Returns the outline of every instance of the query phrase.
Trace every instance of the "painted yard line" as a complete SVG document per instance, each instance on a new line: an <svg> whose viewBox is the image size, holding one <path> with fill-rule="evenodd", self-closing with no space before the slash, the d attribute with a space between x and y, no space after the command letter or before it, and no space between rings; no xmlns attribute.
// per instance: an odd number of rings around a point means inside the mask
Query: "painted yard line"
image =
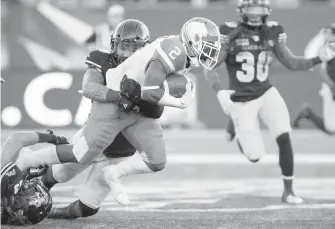
<svg viewBox="0 0 335 229"><path fill-rule="evenodd" d="M167 156L168 164L175 164L206 165L210 164L229 165L231 164L236 165L236 164L243 165L251 165L250 161L242 155L237 153L233 154L227 154L223 152L222 154L217 153L189 154L171 154ZM325 154L319 153L321 154L307 154L303 155L299 154L295 155L295 163L299 165L305 165L328 164L335 164L335 154ZM278 154L266 154L257 164L269 165L267 164L278 164Z"/></svg>
<svg viewBox="0 0 335 229"><path fill-rule="evenodd" d="M148 185L143 185L143 182L130 182L125 184L126 189L129 193L146 194L154 193L175 192L179 192L186 191L191 189L194 191L206 191L214 189L224 190L229 191L239 189L244 189L247 187L264 187L265 184L270 187L274 185L276 187L281 190L281 186L278 184L280 177L274 178L264 178L242 179L225 179L221 180L215 179L191 180L187 180L169 181L158 180L153 183L152 182L146 183ZM296 186L300 188L305 187L310 187L308 188L327 186L325 187L335 188L335 178L327 178L309 177L299 178L299 176L296 180ZM79 187L80 188L83 186L77 184L73 186L69 184L63 184L53 188L52 193L58 192L71 191L75 190ZM198 185L200 181L201 185Z"/></svg>
<svg viewBox="0 0 335 229"><path fill-rule="evenodd" d="M144 209L140 208L122 207L118 207L102 208L101 211L112 211L133 212L141 212L164 213L189 213L198 212L203 213L220 212L233 213L244 212L265 211L269 211L289 209L334 209L335 212L335 204L304 204L302 205L293 206L289 205L274 205L265 207L255 208L223 208L201 209L196 208L172 209Z"/></svg>

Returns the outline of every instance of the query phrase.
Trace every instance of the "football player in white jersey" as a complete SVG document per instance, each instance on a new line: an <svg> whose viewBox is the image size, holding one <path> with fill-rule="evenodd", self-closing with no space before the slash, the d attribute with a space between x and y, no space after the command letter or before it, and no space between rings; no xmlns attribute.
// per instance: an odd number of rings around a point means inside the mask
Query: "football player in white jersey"
<svg viewBox="0 0 335 229"><path fill-rule="evenodd" d="M120 179L128 175L156 172L164 169L166 162L166 154L165 143L163 139L163 132L157 120L144 117L133 108L142 100L163 106L169 106L184 109L192 102L194 95L194 85L190 80L186 87L186 93L180 98L174 97L164 91L163 86L167 75L174 73L183 73L192 68L201 66L207 69L211 69L216 65L221 46L218 27L211 21L205 18L193 18L185 23L179 36L168 36L159 38L136 52L116 68L109 69L106 73L107 86L113 91L120 91L117 104L113 103L103 103L93 102L91 113L84 128L83 135L76 144L63 145L56 148L57 156L53 161L62 163L71 162L85 164L89 163L100 154L113 140L120 131L139 152L143 160L132 157L116 165L106 166L102 173L112 189L112 194L119 203L124 204L129 203L127 195L123 190ZM40 160L50 155L41 155ZM36 162L31 162L32 167ZM122 101L130 101L131 103Z"/></svg>
<svg viewBox="0 0 335 229"><path fill-rule="evenodd" d="M319 94L322 98L322 102L323 108L322 117L318 116L312 109L308 103L304 104L303 108L295 119L292 125L296 128L299 128L302 120L305 119L310 121L315 124L316 127L325 133L331 135L335 135L335 57L333 59L327 62L323 62L319 71L324 81L320 90ZM318 55L318 52L321 46L327 41L333 40L335 43L335 23L332 24L324 28L310 41L305 50L305 57L312 57Z"/></svg>

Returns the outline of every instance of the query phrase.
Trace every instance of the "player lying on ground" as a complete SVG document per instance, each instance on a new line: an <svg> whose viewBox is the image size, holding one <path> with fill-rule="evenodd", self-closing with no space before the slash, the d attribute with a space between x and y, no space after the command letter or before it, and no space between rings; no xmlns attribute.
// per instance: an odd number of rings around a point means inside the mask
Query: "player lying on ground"
<svg viewBox="0 0 335 229"><path fill-rule="evenodd" d="M83 188L78 189L78 200L63 208L53 208L49 215L49 218L74 218L91 216L97 213L102 202L110 192L110 188L103 178L100 174L103 167L109 164L116 164L135 154L136 150L132 144L124 137L122 133L119 133L113 142L104 151L102 155L91 164L86 166L76 163L70 163L55 165L49 168L47 172L42 178L42 182L50 189L57 183L63 183L68 181L87 168L91 170ZM142 23L136 20L126 20L120 24L111 39L111 51L96 50L90 53L86 61L88 68L83 80L83 95L92 100L107 103L106 95L109 90L105 86L107 69L115 67L120 64L137 50L150 40L146 33L142 32L147 29ZM164 107L143 101L139 103L139 112L146 117L157 119L162 115ZM73 138L71 143L78 141L83 135L83 128ZM143 33L147 36L140 39Z"/></svg>
<svg viewBox="0 0 335 229"><path fill-rule="evenodd" d="M218 74L216 70L210 71L205 71L206 77L217 92L218 99L223 109L231 118L234 125L230 124L230 129L232 133L236 132L237 142L242 153L252 162L256 162L266 153L260 129L259 120L260 118L275 137L279 148L279 163L281 168L284 185L284 191L282 197L282 201L288 203L302 203L303 201L300 197L296 196L293 190L294 168L293 152L290 137L291 130L289 113L285 102L275 87L273 87L269 80L269 68L272 62L274 56L286 67L291 70L307 70L327 59L326 52L320 52L320 57L306 58L294 56L286 44L287 37L282 26L276 22L266 20L272 11L268 0L241 0L237 9L241 17L240 21L228 22L220 26L222 47L220 55L220 62L216 67L225 62L229 77L229 88L235 92L232 96L226 91L220 91L221 87Z"/></svg>
<svg viewBox="0 0 335 229"><path fill-rule="evenodd" d="M194 18L184 24L180 36L162 37L140 49L116 68L109 69L106 74L107 86L115 91L121 91L119 97L126 98L137 106L141 99L158 105L185 108L191 103L194 97L194 84L188 80L185 93L180 98L173 97L162 89L165 80L168 75L178 72L185 72L192 68L201 66L211 69L217 62L220 49L219 36L219 31L216 25L208 19L202 18ZM114 166L108 165L104 171L104 175L110 186L115 199L121 203L129 203L128 198L121 185L120 178L129 175L156 172L164 169L166 162L166 151L163 136L163 132L157 120L145 117L135 110L128 104L121 102L119 107L112 103L101 103L93 102L92 111L84 128L84 136L75 144L57 147L57 157L54 161L71 162L86 164L90 162L105 149L120 131L139 152L144 160L138 160L133 157ZM48 154L42 157L49 157Z"/></svg>
<svg viewBox="0 0 335 229"><path fill-rule="evenodd" d="M299 129L301 120L305 119L310 121L315 124L315 126L324 132L330 135L335 135L335 57L331 60L323 63L320 68L320 73L324 81L321 89L319 93L322 98L323 116L321 117L318 116L307 103L303 107L303 108L295 119L292 126ZM335 23L328 26L321 30L311 41L307 46L305 50L305 56L309 57L316 56L320 48L326 41L330 41L335 42Z"/></svg>
<svg viewBox="0 0 335 229"><path fill-rule="evenodd" d="M33 132L18 132L12 134L5 142L2 148L1 159L1 224L14 225L24 225L35 224L43 220L48 214L52 206L52 199L47 189L39 179L33 179L27 171L28 167L23 163L15 163L23 147L30 146L39 143L50 143L55 145L68 143L65 138L54 135L52 132L47 133ZM21 152L25 154L30 154L30 152ZM42 150L48 150L49 147Z"/></svg>

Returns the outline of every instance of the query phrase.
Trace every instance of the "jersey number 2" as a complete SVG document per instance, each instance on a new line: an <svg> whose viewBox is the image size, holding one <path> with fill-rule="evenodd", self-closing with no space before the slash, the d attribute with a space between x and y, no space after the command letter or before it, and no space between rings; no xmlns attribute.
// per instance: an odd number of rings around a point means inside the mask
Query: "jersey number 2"
<svg viewBox="0 0 335 229"><path fill-rule="evenodd" d="M181 53L181 49L180 51L179 47L175 47L172 51L170 51L168 55L169 55L172 60L175 60L176 56L177 56Z"/></svg>
<svg viewBox="0 0 335 229"><path fill-rule="evenodd" d="M247 52L240 52L236 57L236 61L240 63L242 63L242 70L244 71L237 71L236 76L239 81L243 83L248 83L254 80L255 78L261 82L263 82L268 78L269 70L269 65L271 61L271 56L268 55L266 51L263 51L259 53L258 57L258 61L255 60L255 56L251 52L245 51Z"/></svg>

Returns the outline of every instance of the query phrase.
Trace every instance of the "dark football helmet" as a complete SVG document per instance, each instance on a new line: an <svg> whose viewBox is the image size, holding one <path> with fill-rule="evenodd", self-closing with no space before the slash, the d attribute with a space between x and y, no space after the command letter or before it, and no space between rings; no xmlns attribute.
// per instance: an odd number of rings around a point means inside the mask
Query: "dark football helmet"
<svg viewBox="0 0 335 229"><path fill-rule="evenodd" d="M48 190L38 178L36 178L29 180L25 180L19 191L12 200L6 200L3 207L3 214L5 215L4 219L6 219L5 224L17 225L36 224L40 222L45 219L48 215L52 207L52 198Z"/></svg>
<svg viewBox="0 0 335 229"><path fill-rule="evenodd" d="M271 13L270 0L240 0L238 6L237 11L240 15L244 23L245 23L252 26L259 26L265 23L267 18L270 14Z"/></svg>
<svg viewBox="0 0 335 229"><path fill-rule="evenodd" d="M150 42L150 33L148 27L142 22L138 20L133 19L129 19L119 23L115 30L114 34L111 37L111 51L116 55L118 64L122 63L126 59L139 49L143 47Z"/></svg>

